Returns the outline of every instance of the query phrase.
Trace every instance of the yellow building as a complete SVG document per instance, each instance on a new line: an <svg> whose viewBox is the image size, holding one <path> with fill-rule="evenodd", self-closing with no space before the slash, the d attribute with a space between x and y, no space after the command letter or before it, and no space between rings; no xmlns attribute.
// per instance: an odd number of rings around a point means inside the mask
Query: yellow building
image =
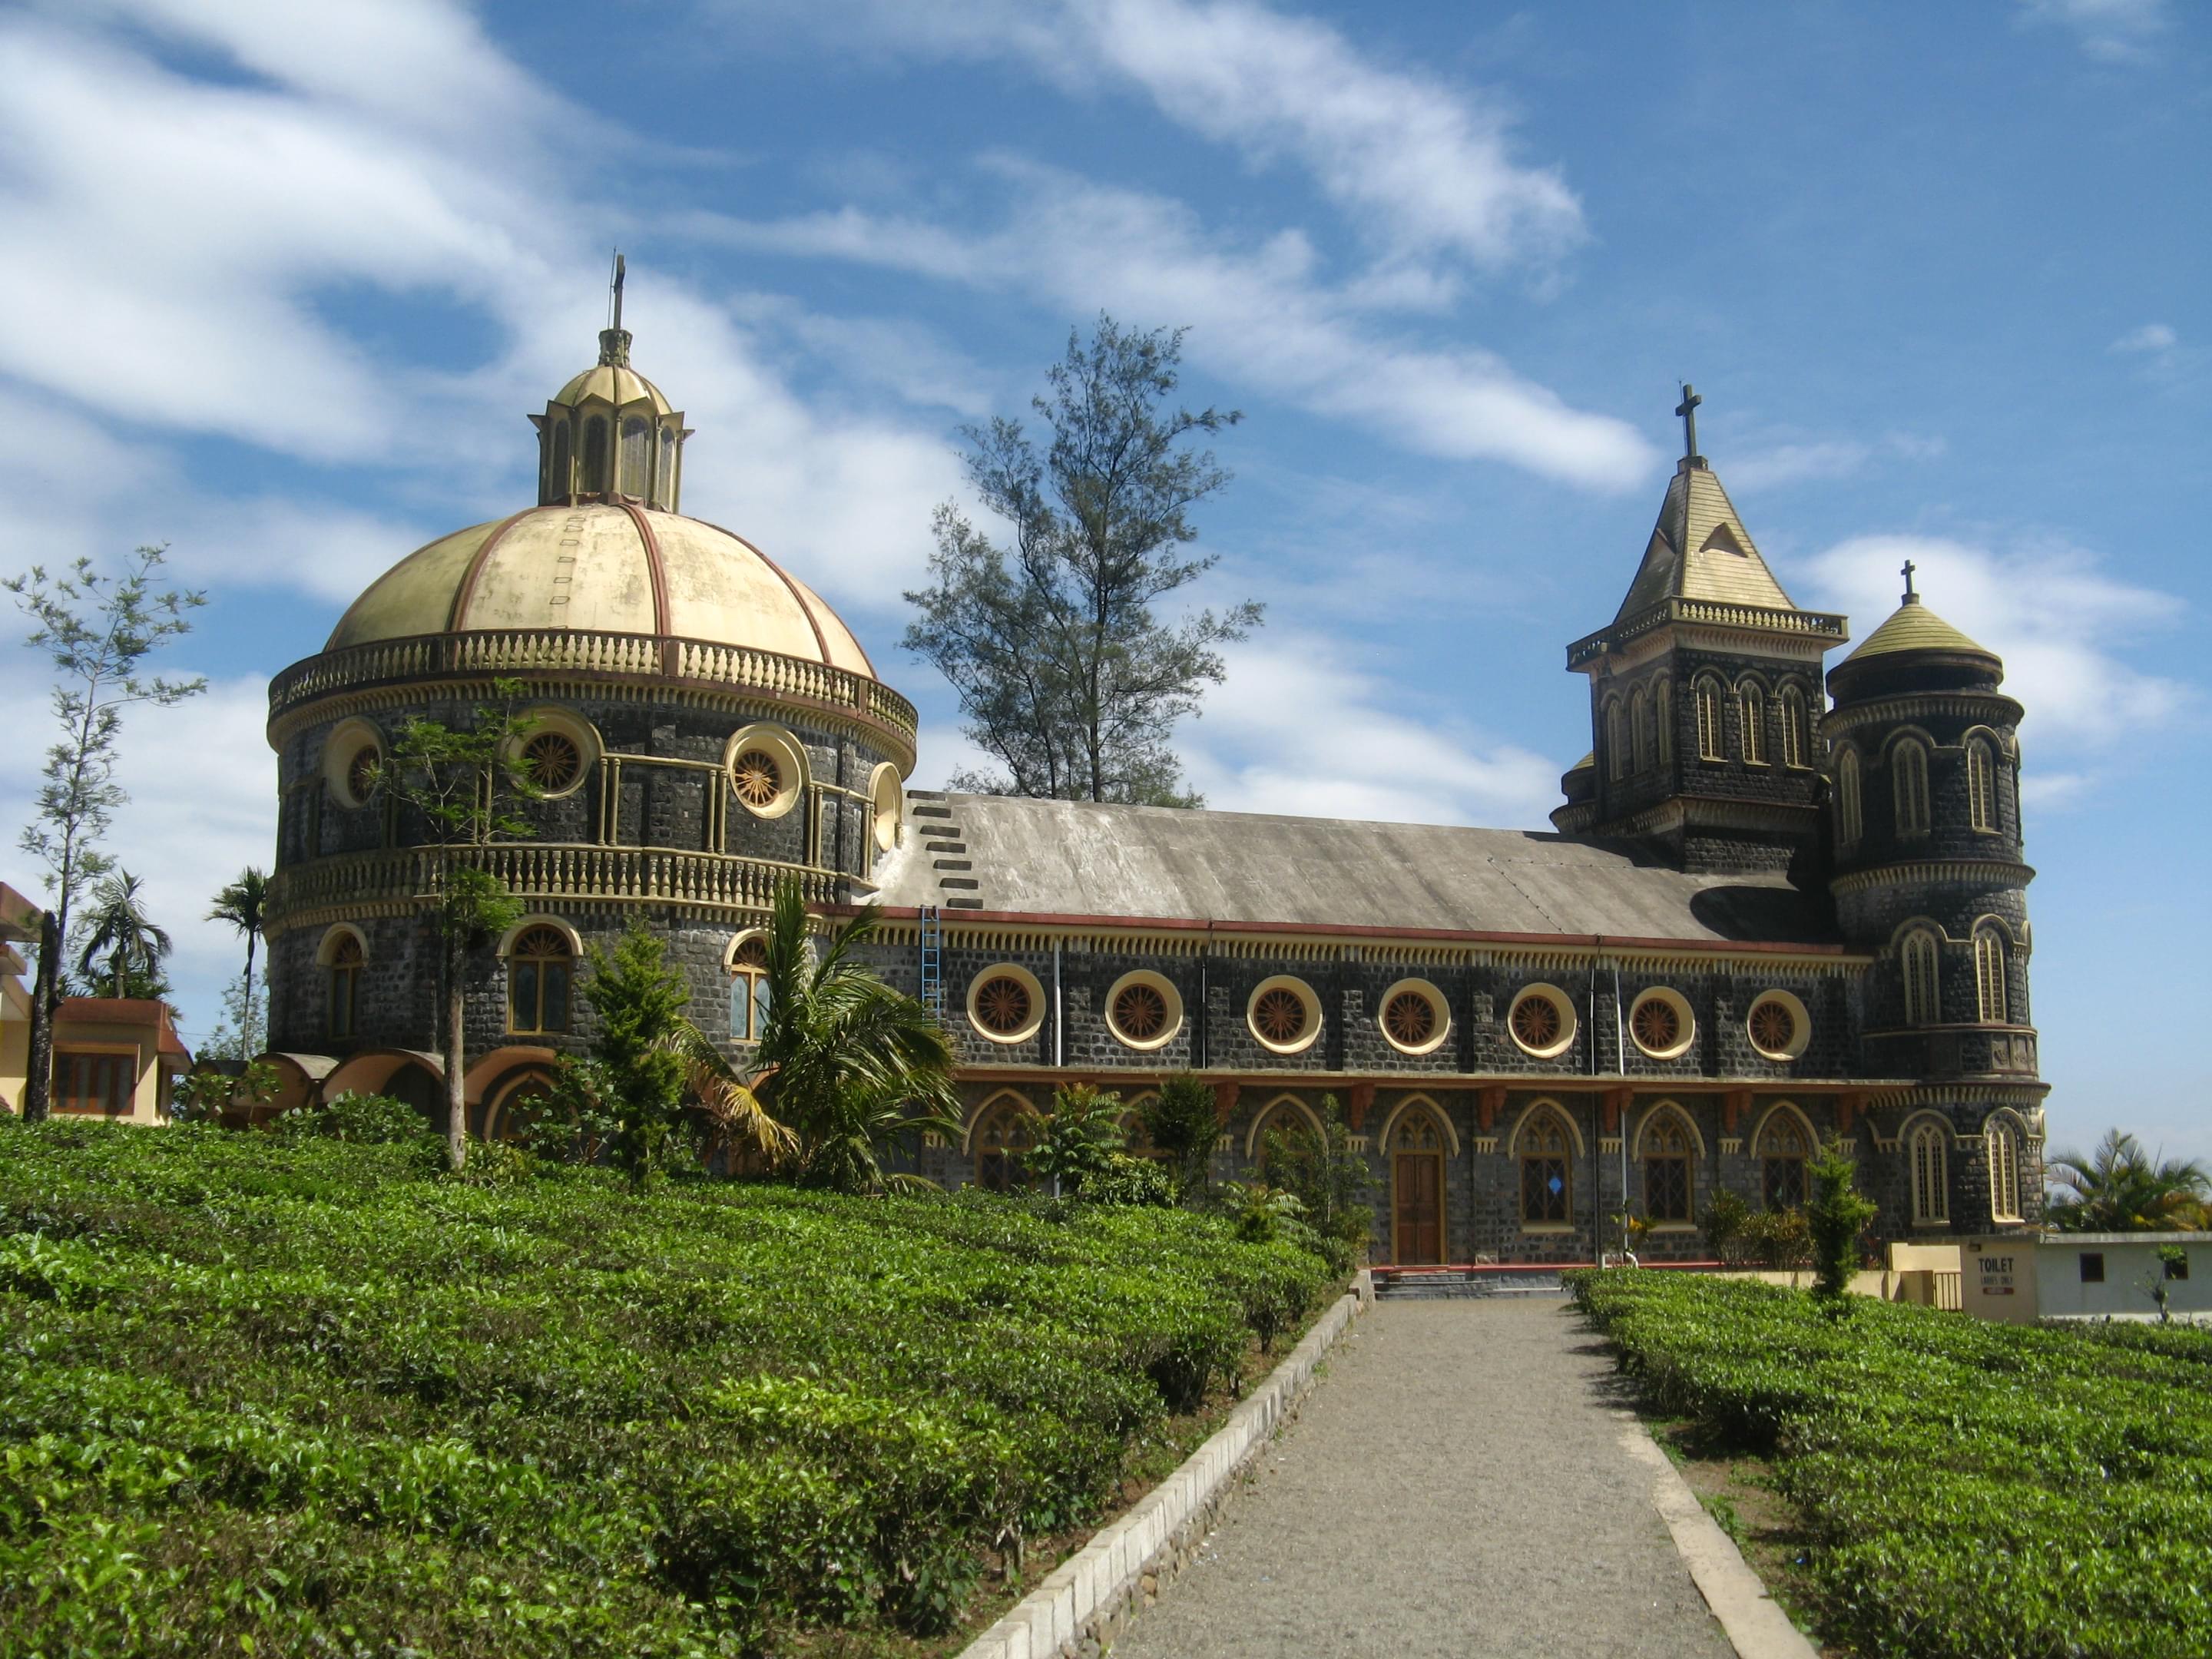
<svg viewBox="0 0 2212 1659"><path fill-rule="evenodd" d="M168 1006L152 999L69 998L54 1016L52 1082L51 1113L151 1125L169 1122L174 1081L191 1068L191 1056L175 1030ZM11 888L0 884L0 1099L9 1112L21 1112L27 1077L32 994L22 980L27 965L15 946L38 940L41 912L37 905Z"/></svg>

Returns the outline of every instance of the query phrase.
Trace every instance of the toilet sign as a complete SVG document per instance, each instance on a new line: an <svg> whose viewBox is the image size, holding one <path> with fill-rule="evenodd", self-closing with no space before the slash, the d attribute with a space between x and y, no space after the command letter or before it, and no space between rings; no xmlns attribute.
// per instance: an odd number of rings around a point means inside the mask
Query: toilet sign
<svg viewBox="0 0 2212 1659"><path fill-rule="evenodd" d="M1978 1258L1979 1268L1979 1293L1985 1297L2009 1297L2015 1293L2014 1256L1985 1255Z"/></svg>

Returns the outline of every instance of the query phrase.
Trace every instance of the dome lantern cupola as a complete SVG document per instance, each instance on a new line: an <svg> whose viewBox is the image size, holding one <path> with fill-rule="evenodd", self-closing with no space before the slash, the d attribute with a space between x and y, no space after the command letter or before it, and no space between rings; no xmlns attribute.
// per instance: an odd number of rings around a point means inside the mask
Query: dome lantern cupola
<svg viewBox="0 0 2212 1659"><path fill-rule="evenodd" d="M631 334L622 326L623 264L616 256L611 326L600 331L598 362L565 384L549 401L544 414L529 416L539 433L540 454L539 506L571 505L581 501L630 503L671 512L678 511L682 446L691 432L657 386L630 368Z"/></svg>

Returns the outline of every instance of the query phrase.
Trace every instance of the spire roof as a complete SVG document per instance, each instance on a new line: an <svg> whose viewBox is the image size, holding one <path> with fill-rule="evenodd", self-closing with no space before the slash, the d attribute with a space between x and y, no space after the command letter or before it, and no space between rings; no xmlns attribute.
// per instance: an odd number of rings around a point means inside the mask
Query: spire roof
<svg viewBox="0 0 2212 1659"><path fill-rule="evenodd" d="M1850 662L1883 654L1924 650L1954 653L1967 653L1993 658L1996 655L1929 610L1917 592L1908 591L1896 611L1844 660Z"/></svg>
<svg viewBox="0 0 2212 1659"><path fill-rule="evenodd" d="M1700 456L1679 461L1640 566L1614 620L1619 623L1671 598L1783 611L1797 609L1764 560L1716 474Z"/></svg>

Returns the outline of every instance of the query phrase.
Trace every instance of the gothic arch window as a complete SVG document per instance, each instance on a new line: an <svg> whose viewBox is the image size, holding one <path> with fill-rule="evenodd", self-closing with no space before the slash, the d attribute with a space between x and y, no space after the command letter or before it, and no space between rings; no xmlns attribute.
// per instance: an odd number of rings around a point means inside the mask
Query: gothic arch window
<svg viewBox="0 0 2212 1659"><path fill-rule="evenodd" d="M765 933L756 932L741 936L733 945L726 963L731 975L731 1038L737 1042L757 1043L762 1039L769 1008L767 941Z"/></svg>
<svg viewBox="0 0 2212 1659"><path fill-rule="evenodd" d="M1989 1170L1991 1216L1996 1221L2021 1220L2019 1136L2011 1123L2001 1119L1993 1119L1985 1126L1984 1136Z"/></svg>
<svg viewBox="0 0 2212 1659"><path fill-rule="evenodd" d="M1656 756L1662 766L1672 764L1674 747L1674 724L1670 682L1661 680L1656 696Z"/></svg>
<svg viewBox="0 0 2212 1659"><path fill-rule="evenodd" d="M607 418L595 414L584 422L583 441L583 494L603 493L609 489L611 434Z"/></svg>
<svg viewBox="0 0 2212 1659"><path fill-rule="evenodd" d="M1929 830L1929 805L1927 750L1917 739L1907 738L1898 742L1891 756L1896 831L1900 837L1923 837Z"/></svg>
<svg viewBox="0 0 2212 1659"><path fill-rule="evenodd" d="M509 958L510 998L509 1031L520 1034L567 1032L570 1028L570 990L574 956L569 940L559 929L544 925L526 928L515 940Z"/></svg>
<svg viewBox="0 0 2212 1659"><path fill-rule="evenodd" d="M1765 720L1765 690L1756 681L1746 680L1738 686L1737 694L1740 730L1743 761L1749 765L1766 764Z"/></svg>
<svg viewBox="0 0 2212 1659"><path fill-rule="evenodd" d="M1809 750L1807 707L1803 694L1796 685L1784 687L1781 696L1780 743L1784 764L1795 769L1807 766Z"/></svg>
<svg viewBox="0 0 2212 1659"><path fill-rule="evenodd" d="M1996 794L1994 758L1988 741L1978 737L1970 739L1966 747L1968 799L1971 826L1978 831L1996 832L1999 828Z"/></svg>
<svg viewBox="0 0 2212 1659"><path fill-rule="evenodd" d="M1632 692L1630 702L1630 718L1632 768L1639 773L1650 767L1652 760L1652 737L1650 704L1644 689L1639 686Z"/></svg>
<svg viewBox="0 0 2212 1659"><path fill-rule="evenodd" d="M1717 683L1708 678L1697 682L1693 692L1695 705L1698 754L1702 760L1718 761L1725 759L1723 746L1724 738L1721 705L1721 690Z"/></svg>
<svg viewBox="0 0 2212 1659"><path fill-rule="evenodd" d="M1618 698L1607 702L1605 708L1605 736L1607 777L1613 780L1620 780L1627 769L1628 752L1623 708Z"/></svg>
<svg viewBox="0 0 2212 1659"><path fill-rule="evenodd" d="M1906 935L1900 949L1905 1014L1907 1024L1923 1025L1939 1022L1941 1016L1938 945L1934 933L1924 928L1916 928Z"/></svg>
<svg viewBox="0 0 2212 1659"><path fill-rule="evenodd" d="M1520 1169L1522 1221L1528 1225L1550 1226L1571 1224L1572 1218L1571 1136L1568 1127L1555 1108L1547 1105L1538 1108L1521 1127L1516 1141Z"/></svg>
<svg viewBox="0 0 2212 1659"><path fill-rule="evenodd" d="M349 929L339 935L329 954L327 1007L329 1036L334 1039L350 1039L356 1036L360 975L367 957L360 938Z"/></svg>
<svg viewBox="0 0 2212 1659"><path fill-rule="evenodd" d="M1026 1155L1036 1145L1036 1115L1026 1100L1007 1094L989 1103L976 1121L969 1139L974 1161L975 1185L987 1191L1006 1193L1033 1186L1036 1179L1026 1165Z"/></svg>
<svg viewBox="0 0 2212 1659"><path fill-rule="evenodd" d="M1984 1024L2004 1024L2008 1020L2005 951L2002 938L1995 926L1985 925L1976 929L1973 939L1978 1019Z"/></svg>
<svg viewBox="0 0 2212 1659"><path fill-rule="evenodd" d="M1846 747L1841 750L1837 764L1838 845L1846 848L1854 847L1861 840L1863 831L1861 763L1856 750Z"/></svg>
<svg viewBox="0 0 2212 1659"><path fill-rule="evenodd" d="M1689 1125L1676 1109L1662 1107L1645 1123L1640 1140L1645 1218L1653 1224L1689 1224L1693 1220L1694 1143Z"/></svg>
<svg viewBox="0 0 2212 1659"><path fill-rule="evenodd" d="M1757 1151L1760 1164L1762 1196L1766 1210L1780 1211L1802 1207L1808 1196L1807 1165L1812 1152L1812 1135L1803 1119L1794 1110L1782 1106L1771 1111L1759 1130Z"/></svg>
<svg viewBox="0 0 2212 1659"><path fill-rule="evenodd" d="M1264 1173L1268 1164L1270 1141L1278 1147L1304 1152L1325 1146L1326 1137L1322 1122L1310 1109L1295 1097L1286 1095L1275 1099L1256 1116L1247 1136L1246 1154L1255 1170Z"/></svg>
<svg viewBox="0 0 2212 1659"><path fill-rule="evenodd" d="M1911 1182L1912 1223L1917 1226L1948 1224L1948 1155L1950 1136L1948 1127L1932 1119L1921 1119L1905 1139Z"/></svg>

